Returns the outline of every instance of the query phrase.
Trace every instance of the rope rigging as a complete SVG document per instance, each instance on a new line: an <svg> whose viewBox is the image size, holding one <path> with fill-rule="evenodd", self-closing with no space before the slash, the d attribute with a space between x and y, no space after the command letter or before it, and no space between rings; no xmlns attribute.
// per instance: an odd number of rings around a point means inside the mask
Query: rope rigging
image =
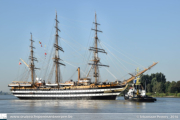
<svg viewBox="0 0 180 120"><path fill-rule="evenodd" d="M131 59L126 55L122 53L113 47L108 44L104 42L101 42L98 38L97 40L102 48L104 48L111 54L108 54L105 58L107 59L101 59L107 61L110 63L112 63L115 68L116 68L118 72L120 67L121 68L128 73L130 72L129 69L122 63L124 62L130 65L136 66L140 64L135 61ZM92 69L94 69L94 65L88 66L87 62L88 63L91 57L92 53L91 51L90 53L88 47L85 47L79 43L71 37L73 41L69 41L65 39L61 38L60 39L73 50L73 56L71 55L68 59L71 57L78 57L79 54L83 62L82 62L77 65L83 65L86 64L84 67L84 71L81 72L87 77L91 75ZM38 53L35 53L36 56L38 56L40 64L42 64L41 71L38 72L40 76L43 74L44 74L43 79L47 80L46 79L48 76L48 81L52 79L54 66L55 66L51 60L52 56L54 56L55 52L53 55L54 48L52 46L52 48L48 53L47 59L44 59L41 54L39 57ZM130 63L125 60L122 59L118 56L112 53L109 48L111 48L117 52L121 54L132 61L137 64L137 65ZM117 79L117 78L109 69L105 68L106 71L111 74L113 78ZM76 63L68 62L64 60L64 62L74 67L79 68L76 66L72 64L78 64ZM91 35L91 31L90 30L89 40L88 38L87 46L91 46L89 45L92 41L90 40L92 33ZM62 80L62 74L59 70L58 73L59 80ZM24 72L21 79L26 78L28 75L28 74ZM48 45L47 48L43 47L44 51L49 50ZM97 73L100 74L99 69L99 67L97 67ZM40 47L38 43L39 42L35 42L35 45L37 45ZM50 36L48 43L49 44L51 40L52 41ZM36 38L38 41L42 41L40 40ZM83 53L79 52L81 51L85 52ZM49 75L49 77L47 73L51 73ZM20 67L19 69L18 67L18 73L19 71ZM52 27L51 34L53 29ZM98 26L99 32L100 30ZM141 66L145 68L145 67L141 65ZM117 62L118 64L114 63ZM74 75L73 73L72 77ZM68 36L70 37L69 34ZM67 60L67 57L65 57L66 58ZM47 69L50 68L52 69ZM65 34L67 34L66 32ZM61 58L63 58L62 56ZM115 57L115 61L114 59ZM110 60L111 62L109 62ZM119 72L118 74L120 74ZM26 77L24 77L25 75ZM75 54L76 53L78 54ZM113 62L114 61L116 62Z"/></svg>
<svg viewBox="0 0 180 120"><path fill-rule="evenodd" d="M145 67L140 64L132 59L125 55L119 51L115 49L115 48L104 42L103 43L110 47L117 52L121 54L130 60L134 62L139 66L142 66L144 69ZM134 64L128 63L132 65ZM137 67L136 64L135 66Z"/></svg>
<svg viewBox="0 0 180 120"><path fill-rule="evenodd" d="M63 61L66 63L76 68L79 68L77 66L73 65L70 63L66 61ZM85 72L81 70L82 73L86 76L87 76Z"/></svg>
<svg viewBox="0 0 180 120"><path fill-rule="evenodd" d="M129 72L129 70L125 67L121 61L119 61L119 58L118 60L117 58L109 49L104 46L109 52L111 54L117 59L121 64L125 69L124 69L128 74ZM102 46L103 46L103 45L102 44Z"/></svg>

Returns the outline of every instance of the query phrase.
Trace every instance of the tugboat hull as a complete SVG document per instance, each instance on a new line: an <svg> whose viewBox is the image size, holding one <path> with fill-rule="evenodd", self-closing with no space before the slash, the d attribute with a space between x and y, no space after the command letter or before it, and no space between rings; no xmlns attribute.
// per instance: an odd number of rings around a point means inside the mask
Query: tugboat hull
<svg viewBox="0 0 180 120"><path fill-rule="evenodd" d="M134 97L130 100L138 102L152 102L156 101L156 99L151 97Z"/></svg>
<svg viewBox="0 0 180 120"><path fill-rule="evenodd" d="M150 97L134 97L128 98L130 97L124 97L125 100L133 101L138 102L152 102L156 101L156 98Z"/></svg>

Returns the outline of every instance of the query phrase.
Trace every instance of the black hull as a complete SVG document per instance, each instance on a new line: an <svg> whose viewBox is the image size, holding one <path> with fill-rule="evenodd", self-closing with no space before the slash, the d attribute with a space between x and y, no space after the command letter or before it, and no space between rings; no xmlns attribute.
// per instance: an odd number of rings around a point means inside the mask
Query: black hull
<svg viewBox="0 0 180 120"><path fill-rule="evenodd" d="M130 99L126 97L125 100L133 101L138 102L152 102L156 101L156 99L151 97L134 97L130 98Z"/></svg>
<svg viewBox="0 0 180 120"><path fill-rule="evenodd" d="M18 97L19 99L30 100L57 100L55 99L60 100L116 100L116 96L92 96L90 97Z"/></svg>

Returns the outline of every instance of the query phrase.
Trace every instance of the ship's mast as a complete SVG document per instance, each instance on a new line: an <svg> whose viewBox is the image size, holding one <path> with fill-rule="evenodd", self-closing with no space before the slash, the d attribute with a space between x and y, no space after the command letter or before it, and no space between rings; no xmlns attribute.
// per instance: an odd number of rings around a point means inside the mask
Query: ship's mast
<svg viewBox="0 0 180 120"><path fill-rule="evenodd" d="M33 48L33 43L34 41L32 39L32 34L31 32L31 37L30 42L31 40L31 47L30 45L31 51L31 56L30 54L29 58L31 61L31 62L29 66L30 66L31 73L31 77L32 85L34 84L35 73L35 69L39 69L37 68L35 68L34 61L37 61L37 57L36 59L33 55L34 51L32 50L36 48L34 46Z"/></svg>
<svg viewBox="0 0 180 120"><path fill-rule="evenodd" d="M93 63L89 63L89 65L93 65L94 70L95 84L97 84L99 80L99 67L97 66L104 66L108 67L110 66L106 65L99 64L100 60L98 57L98 52L106 53L107 54L104 49L102 49L98 48L98 39L99 41L97 34L97 32L103 32L99 30L97 30L97 25L101 25L98 23L97 24L96 12L95 15L95 22L93 22L95 25L95 29L91 29L95 31L95 35L94 40L95 40L94 47L90 47L90 49L88 50L94 51L94 57L93 61L92 59Z"/></svg>
<svg viewBox="0 0 180 120"><path fill-rule="evenodd" d="M55 61L54 61L56 66L55 73L55 83L58 84L58 89L59 87L60 73L59 75L60 71L60 65L59 64L66 66L64 64L59 62L61 60L59 56L59 51L60 49L63 53L64 52L62 48L63 47L58 46L58 39L59 37L58 32L61 30L58 29L58 25L59 21L57 19L57 11L56 13L56 17L55 22L56 20L56 27L55 25L56 31L55 38L56 36L55 41L55 45L54 43L55 51L55 58L54 56Z"/></svg>

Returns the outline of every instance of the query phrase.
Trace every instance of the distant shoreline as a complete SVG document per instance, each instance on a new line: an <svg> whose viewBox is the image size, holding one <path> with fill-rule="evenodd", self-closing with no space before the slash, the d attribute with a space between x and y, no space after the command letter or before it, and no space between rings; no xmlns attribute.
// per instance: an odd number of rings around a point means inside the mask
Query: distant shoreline
<svg viewBox="0 0 180 120"><path fill-rule="evenodd" d="M0 93L0 95L11 95L11 93Z"/></svg>
<svg viewBox="0 0 180 120"><path fill-rule="evenodd" d="M165 98L180 98L180 97L174 96L162 96L164 97L158 96L150 96L152 97Z"/></svg>
<svg viewBox="0 0 180 120"><path fill-rule="evenodd" d="M145 94L151 97L155 97L164 98L180 98L180 93L157 93L155 94L151 93L147 93ZM119 95L123 97L125 95L121 94Z"/></svg>
<svg viewBox="0 0 180 120"><path fill-rule="evenodd" d="M180 93L154 93L156 94L152 93L146 93L146 95L153 97L160 97L173 98L180 98Z"/></svg>

